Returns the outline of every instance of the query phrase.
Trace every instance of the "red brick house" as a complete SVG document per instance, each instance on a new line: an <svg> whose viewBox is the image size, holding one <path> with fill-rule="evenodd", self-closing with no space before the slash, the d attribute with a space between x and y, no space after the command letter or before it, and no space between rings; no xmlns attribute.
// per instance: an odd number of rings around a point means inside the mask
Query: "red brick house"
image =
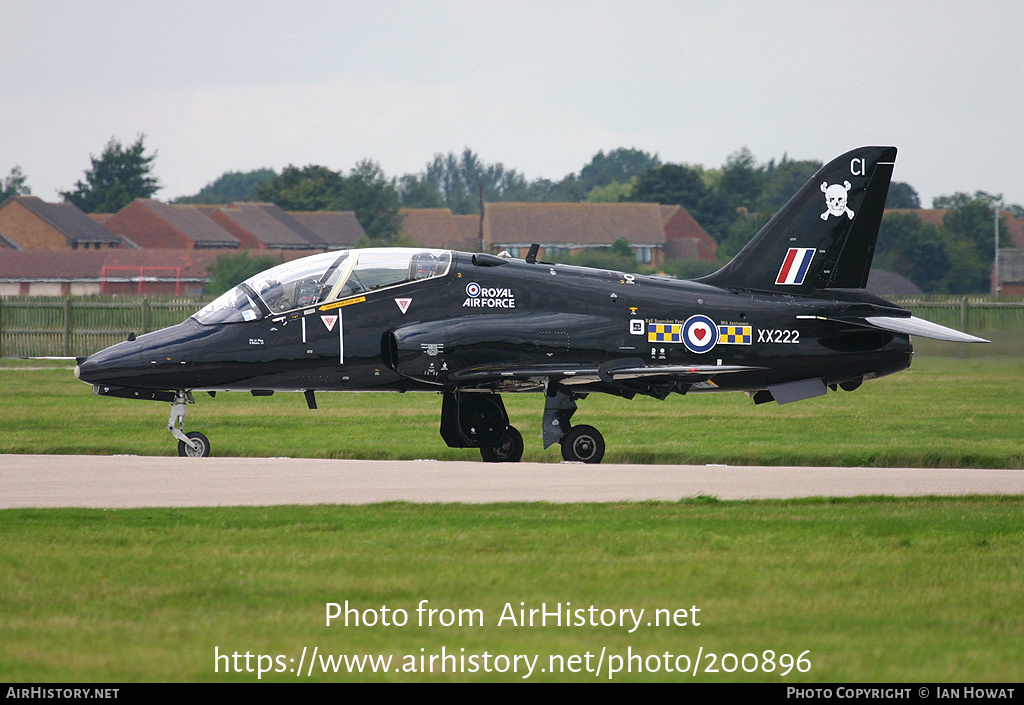
<svg viewBox="0 0 1024 705"><path fill-rule="evenodd" d="M122 236L138 247L144 249L238 249L241 245L240 240L220 226L198 208L190 205L168 205L154 199L137 199L107 220L103 225L109 232Z"/></svg>
<svg viewBox="0 0 1024 705"><path fill-rule="evenodd" d="M471 251L479 251L478 238L475 231L470 238L459 224L459 218L472 219L479 226L479 215L454 216L449 208L433 208L429 209L400 209L402 220L402 231L418 244L425 247Z"/></svg>
<svg viewBox="0 0 1024 705"><path fill-rule="evenodd" d="M225 230L237 238L243 248L258 249L288 249L318 251L337 249L338 245L324 240L314 231L293 215L286 212L273 203L253 203L245 202L220 207L208 212L208 216Z"/></svg>
<svg viewBox="0 0 1024 705"><path fill-rule="evenodd" d="M307 228L330 249L346 249L352 247L367 234L352 211L312 211L310 212L289 212L287 213Z"/></svg>
<svg viewBox="0 0 1024 705"><path fill-rule="evenodd" d="M633 248L638 264L661 267L667 257L715 260L716 243L682 207L647 203L526 203L505 202L485 204L484 231L485 241L493 252L506 250L514 256L523 256L532 243L542 244L540 257L577 253L585 249L607 247L620 238L625 238Z"/></svg>
<svg viewBox="0 0 1024 705"><path fill-rule="evenodd" d="M104 294L201 295L208 280L207 267L220 252L205 250L152 250L118 249L98 251L54 251L32 250L0 252L0 296L78 296Z"/></svg>
<svg viewBox="0 0 1024 705"><path fill-rule="evenodd" d="M71 203L47 203L35 196L19 196L8 199L0 205L0 248L30 250L102 250L120 247L122 243L121 238L107 230Z"/></svg>

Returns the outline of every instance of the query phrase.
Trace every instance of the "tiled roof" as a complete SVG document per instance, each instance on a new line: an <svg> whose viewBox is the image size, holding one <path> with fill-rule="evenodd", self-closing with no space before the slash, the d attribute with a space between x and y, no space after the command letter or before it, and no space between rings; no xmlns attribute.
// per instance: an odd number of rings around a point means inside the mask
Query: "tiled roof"
<svg viewBox="0 0 1024 705"><path fill-rule="evenodd" d="M658 204L642 203L528 203L502 202L485 204L485 233L493 247L524 246L535 242L551 246L608 246L623 237L635 246L655 246L664 244L665 240L661 208Z"/></svg>
<svg viewBox="0 0 1024 705"><path fill-rule="evenodd" d="M322 249L328 247L327 243L303 223L274 204L268 203L236 203L229 206L224 206L209 214L212 219L241 240L247 235L260 243L267 248L294 249ZM244 233L237 232L233 228L240 228Z"/></svg>
<svg viewBox="0 0 1024 705"><path fill-rule="evenodd" d="M88 243L117 244L121 239L107 230L71 203L48 203L35 196L20 196L7 200L0 208L13 201L17 202L65 236L70 243Z"/></svg>
<svg viewBox="0 0 1024 705"><path fill-rule="evenodd" d="M336 249L352 247L360 238L365 236L365 231L352 211L310 211L308 212L288 212L288 214L314 234L328 248Z"/></svg>
<svg viewBox="0 0 1024 705"><path fill-rule="evenodd" d="M433 208L429 209L401 209L400 214L402 218L402 230L406 233L418 244L425 247L461 249L462 234L451 211L447 208Z"/></svg>
<svg viewBox="0 0 1024 705"><path fill-rule="evenodd" d="M480 239L480 216L475 214L470 214L466 215L457 215L453 216L459 231L463 245L462 249L475 252L481 249L479 241Z"/></svg>
<svg viewBox="0 0 1024 705"><path fill-rule="evenodd" d="M216 248L220 247L237 248L240 244L239 240L217 224L196 207L189 205L168 205L154 199L138 199L125 208L130 208L134 204L139 204L172 228L194 242L196 247L205 248ZM125 235L131 239L131 233L126 231Z"/></svg>
<svg viewBox="0 0 1024 705"><path fill-rule="evenodd" d="M686 209L676 205L662 205L661 209L666 237L665 251L666 257L691 260L705 260L712 261L717 259L717 243L697 222Z"/></svg>

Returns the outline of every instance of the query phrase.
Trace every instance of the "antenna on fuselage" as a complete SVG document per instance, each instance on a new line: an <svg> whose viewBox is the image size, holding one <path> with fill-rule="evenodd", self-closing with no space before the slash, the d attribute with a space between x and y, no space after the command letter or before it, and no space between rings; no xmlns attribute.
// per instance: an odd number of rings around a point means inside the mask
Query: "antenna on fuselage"
<svg viewBox="0 0 1024 705"><path fill-rule="evenodd" d="M531 245L525 260L527 263L534 264L537 262L537 258L539 251L540 245L536 243L531 244Z"/></svg>

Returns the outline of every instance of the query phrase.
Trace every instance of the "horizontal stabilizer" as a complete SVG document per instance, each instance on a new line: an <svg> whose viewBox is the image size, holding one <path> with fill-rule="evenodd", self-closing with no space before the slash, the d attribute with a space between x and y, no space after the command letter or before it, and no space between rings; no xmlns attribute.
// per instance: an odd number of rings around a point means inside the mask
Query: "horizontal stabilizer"
<svg viewBox="0 0 1024 705"><path fill-rule="evenodd" d="M908 318L896 317L865 317L865 321L875 327L899 333L911 335L917 335L933 339L953 342L974 343L988 343L988 340L968 334L919 318L912 316Z"/></svg>

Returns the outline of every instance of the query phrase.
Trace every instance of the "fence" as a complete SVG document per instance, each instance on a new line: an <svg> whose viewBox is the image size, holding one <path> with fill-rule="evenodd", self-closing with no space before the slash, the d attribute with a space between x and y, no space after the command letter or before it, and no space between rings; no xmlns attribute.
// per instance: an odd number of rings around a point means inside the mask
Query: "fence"
<svg viewBox="0 0 1024 705"><path fill-rule="evenodd" d="M123 298L105 301L82 299L0 299L0 357L69 356L87 355L125 339L130 332L141 334L180 322L206 304L200 300L160 300ZM993 345L976 346L932 341L915 337L915 349L925 354L965 356L1020 355L1024 347L1024 300L994 299L990 297L927 297L893 299L895 303L907 308L919 317L992 340Z"/></svg>
<svg viewBox="0 0 1024 705"><path fill-rule="evenodd" d="M154 301L149 299L108 301L36 298L0 300L0 357L84 356L125 339L130 332L141 334L179 323L203 306L205 302L186 300Z"/></svg>

